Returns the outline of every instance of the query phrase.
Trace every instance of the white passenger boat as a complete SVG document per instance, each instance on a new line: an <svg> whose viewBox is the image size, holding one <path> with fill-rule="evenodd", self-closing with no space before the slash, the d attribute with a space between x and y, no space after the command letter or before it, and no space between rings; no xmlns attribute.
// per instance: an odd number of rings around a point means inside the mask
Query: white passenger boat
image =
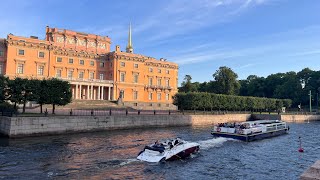
<svg viewBox="0 0 320 180"><path fill-rule="evenodd" d="M137 158L138 159L143 161L152 162L169 161L178 159L182 159L187 157L191 155L189 154L196 153L199 149L199 144L197 143L185 141L179 138L175 138L177 139L170 140L166 140L159 142L157 142L148 146L145 146L144 150L140 152Z"/></svg>
<svg viewBox="0 0 320 180"><path fill-rule="evenodd" d="M285 122L278 120L260 120L256 121L251 121L232 123L221 123L217 125L214 126L212 131L211 134L217 137L224 137L238 139L244 141L252 141L276 136L281 135L288 133L289 129L289 128Z"/></svg>

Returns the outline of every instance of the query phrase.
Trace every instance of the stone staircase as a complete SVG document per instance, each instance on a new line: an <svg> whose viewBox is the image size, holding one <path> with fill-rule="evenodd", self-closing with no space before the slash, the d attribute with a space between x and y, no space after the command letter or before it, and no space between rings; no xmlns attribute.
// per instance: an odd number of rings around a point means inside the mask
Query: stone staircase
<svg viewBox="0 0 320 180"><path fill-rule="evenodd" d="M320 180L320 160L317 161L317 162L310 167L300 176L300 180Z"/></svg>

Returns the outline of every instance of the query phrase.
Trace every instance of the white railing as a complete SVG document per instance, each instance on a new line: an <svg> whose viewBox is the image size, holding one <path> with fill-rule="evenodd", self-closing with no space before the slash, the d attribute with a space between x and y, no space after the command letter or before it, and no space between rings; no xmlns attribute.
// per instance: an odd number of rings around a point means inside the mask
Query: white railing
<svg viewBox="0 0 320 180"><path fill-rule="evenodd" d="M100 83L113 84L113 81L112 80L108 80L92 79L76 78L57 78L59 79L68 81L81 82L96 82Z"/></svg>

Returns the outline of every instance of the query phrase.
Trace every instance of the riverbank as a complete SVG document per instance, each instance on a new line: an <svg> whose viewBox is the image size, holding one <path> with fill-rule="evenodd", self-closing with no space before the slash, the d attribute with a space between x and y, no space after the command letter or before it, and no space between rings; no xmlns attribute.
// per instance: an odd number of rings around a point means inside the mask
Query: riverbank
<svg viewBox="0 0 320 180"><path fill-rule="evenodd" d="M278 115L256 114L253 115L249 114L224 114L222 115L132 115L126 116L122 115L108 116L63 116L41 117L0 117L0 133L6 136L12 137L38 136L42 135L59 134L81 132L102 131L120 129L144 128L155 127L191 126L206 126L204 125L212 126L213 124L227 122L238 122L256 119L280 119L289 122L303 122L309 120L320 120L320 115Z"/></svg>

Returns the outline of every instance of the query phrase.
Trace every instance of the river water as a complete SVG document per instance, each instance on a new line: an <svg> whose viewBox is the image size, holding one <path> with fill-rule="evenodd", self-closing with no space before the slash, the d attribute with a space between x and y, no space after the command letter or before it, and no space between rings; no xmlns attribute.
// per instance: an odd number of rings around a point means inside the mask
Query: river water
<svg viewBox="0 0 320 180"><path fill-rule="evenodd" d="M248 143L224 138L213 138L210 134L210 127L182 127L141 129L75 134L15 139L0 138L0 179L189 179L240 179L257 179L261 180L276 179L298 179L302 172L320 158L320 122L309 122L311 123L290 124L290 134ZM188 159L162 163L147 163L136 160L136 156L145 146L159 139L173 138L178 137L186 140L200 143L200 152ZM298 153L299 144L298 139L300 135L305 153Z"/></svg>

